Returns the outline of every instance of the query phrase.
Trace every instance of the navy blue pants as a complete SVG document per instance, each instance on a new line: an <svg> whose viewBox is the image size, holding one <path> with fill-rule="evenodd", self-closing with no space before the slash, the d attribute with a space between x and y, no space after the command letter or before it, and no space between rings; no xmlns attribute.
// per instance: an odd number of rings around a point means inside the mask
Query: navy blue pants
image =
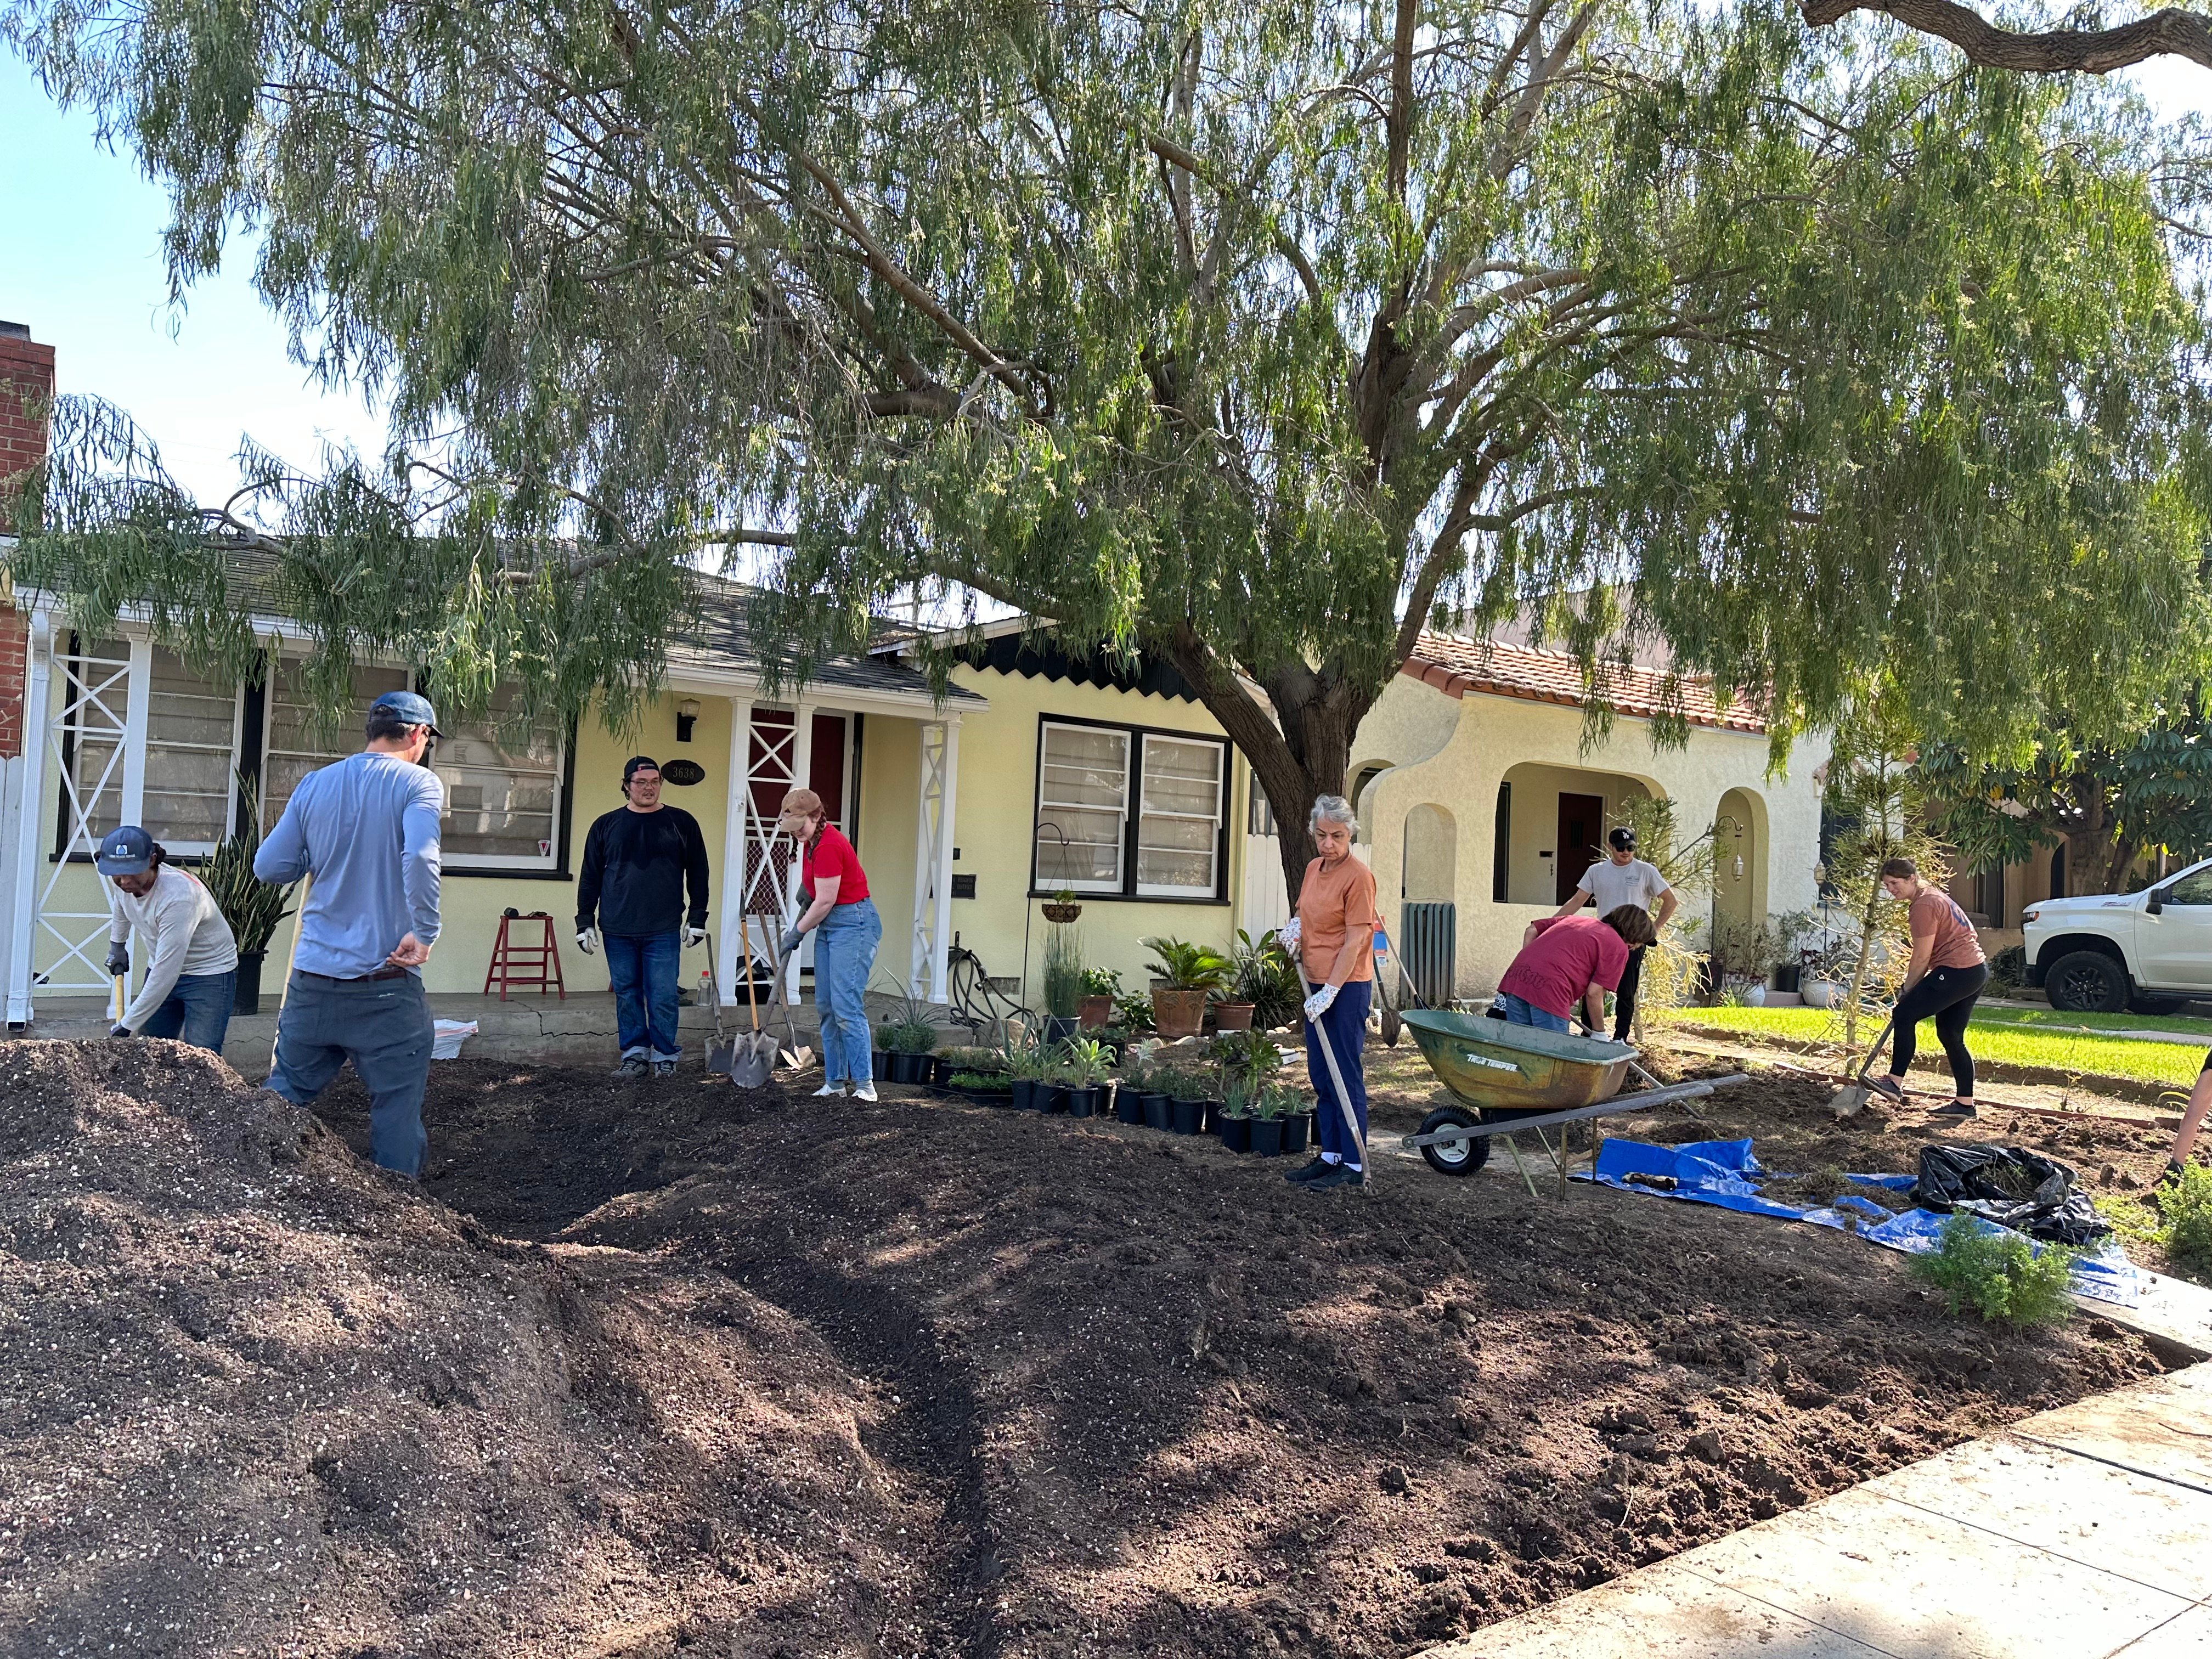
<svg viewBox="0 0 2212 1659"><path fill-rule="evenodd" d="M299 1107L309 1106L349 1059L371 1098L371 1154L377 1166L418 1176L428 1142L421 1115L434 1036L434 1021L418 975L410 973L373 980L340 980L298 969L289 982L279 1020L276 1065L266 1085Z"/></svg>
<svg viewBox="0 0 2212 1659"><path fill-rule="evenodd" d="M671 930L667 933L641 936L602 935L611 984L617 1000L618 1036L622 1057L674 1061L681 1052L677 1033L679 1012L681 930Z"/></svg>
<svg viewBox="0 0 2212 1659"><path fill-rule="evenodd" d="M1346 1126L1331 1073L1320 1045L1325 1041L1335 1059L1363 1142L1367 1132L1367 1101L1362 1065L1364 1028L1372 995L1372 981L1346 981L1318 1022L1308 1020L1304 1027L1309 1077L1318 1097L1314 1126L1322 1152L1350 1164L1360 1161L1359 1148Z"/></svg>
<svg viewBox="0 0 2212 1659"><path fill-rule="evenodd" d="M179 976L167 998L148 1018L137 1035L146 1038L173 1038L221 1055L235 997L236 970L214 975Z"/></svg>

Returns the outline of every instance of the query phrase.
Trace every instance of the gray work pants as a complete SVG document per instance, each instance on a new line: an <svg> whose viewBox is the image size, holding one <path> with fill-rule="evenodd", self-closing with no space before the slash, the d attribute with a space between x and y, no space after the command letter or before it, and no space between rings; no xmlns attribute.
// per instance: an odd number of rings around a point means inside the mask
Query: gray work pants
<svg viewBox="0 0 2212 1659"><path fill-rule="evenodd" d="M266 1085L298 1106L310 1105L349 1059L371 1098L370 1129L373 1159L380 1167L419 1177L427 1141L421 1113L434 1042L434 1022L419 977L412 973L374 980L341 980L296 970L289 984L279 1019L276 1063Z"/></svg>

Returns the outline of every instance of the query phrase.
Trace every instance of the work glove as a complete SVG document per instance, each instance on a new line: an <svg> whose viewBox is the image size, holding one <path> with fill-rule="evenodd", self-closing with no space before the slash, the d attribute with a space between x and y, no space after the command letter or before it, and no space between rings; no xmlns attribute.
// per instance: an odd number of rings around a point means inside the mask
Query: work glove
<svg viewBox="0 0 2212 1659"><path fill-rule="evenodd" d="M125 975L131 971L131 961L126 943L119 941L111 941L105 965L110 975Z"/></svg>
<svg viewBox="0 0 2212 1659"><path fill-rule="evenodd" d="M125 1024L118 1023L112 1026L107 1035L110 1039L134 1037L137 1034Z"/></svg>
<svg viewBox="0 0 2212 1659"><path fill-rule="evenodd" d="M1302 937L1302 925L1300 921L1294 917L1279 932L1279 940L1284 950L1287 952L1296 951Z"/></svg>
<svg viewBox="0 0 2212 1659"><path fill-rule="evenodd" d="M778 950L779 959L787 960L799 949L804 935L799 931L794 929L785 935L780 943Z"/></svg>
<svg viewBox="0 0 2212 1659"><path fill-rule="evenodd" d="M1325 984L1306 1000L1303 1006L1305 1018L1310 1022L1316 1021L1332 1006L1338 995L1339 988L1330 984Z"/></svg>
<svg viewBox="0 0 2212 1659"><path fill-rule="evenodd" d="M685 948L696 948L707 937L706 929L699 927L687 927L684 933L684 945Z"/></svg>
<svg viewBox="0 0 2212 1659"><path fill-rule="evenodd" d="M580 951L586 955L593 954L598 946L599 936L597 928L587 927L579 930L576 934L576 943Z"/></svg>

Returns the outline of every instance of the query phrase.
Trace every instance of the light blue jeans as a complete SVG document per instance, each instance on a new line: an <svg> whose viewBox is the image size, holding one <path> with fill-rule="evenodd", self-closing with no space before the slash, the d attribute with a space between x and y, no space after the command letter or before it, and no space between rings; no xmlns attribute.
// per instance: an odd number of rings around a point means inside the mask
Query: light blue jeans
<svg viewBox="0 0 2212 1659"><path fill-rule="evenodd" d="M1567 1018L1531 1004L1516 994L1499 993L1494 1001L1504 1012L1507 1023L1565 1033L1568 1030L1569 1023Z"/></svg>
<svg viewBox="0 0 2212 1659"><path fill-rule="evenodd" d="M880 917L871 900L863 899L849 904L835 904L815 930L814 983L827 1082L866 1082L872 1078L872 1034L865 1012L864 995L884 930Z"/></svg>

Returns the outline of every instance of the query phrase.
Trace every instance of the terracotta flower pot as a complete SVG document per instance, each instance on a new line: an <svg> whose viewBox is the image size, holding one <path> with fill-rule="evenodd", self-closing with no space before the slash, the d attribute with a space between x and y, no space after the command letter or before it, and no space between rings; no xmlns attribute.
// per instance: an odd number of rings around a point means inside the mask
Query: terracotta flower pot
<svg viewBox="0 0 2212 1659"><path fill-rule="evenodd" d="M1151 991L1157 1035L1166 1041L1197 1036L1202 1027L1207 994L1203 990L1181 990L1157 988Z"/></svg>
<svg viewBox="0 0 2212 1659"><path fill-rule="evenodd" d="M1112 1022L1113 998L1109 995L1085 996L1078 1005L1078 1018L1080 1027L1086 1029L1102 1029Z"/></svg>
<svg viewBox="0 0 2212 1659"><path fill-rule="evenodd" d="M1221 1032L1246 1031L1251 1030L1255 1006L1251 1004L1221 1002L1213 1005L1212 1012L1217 1030Z"/></svg>

